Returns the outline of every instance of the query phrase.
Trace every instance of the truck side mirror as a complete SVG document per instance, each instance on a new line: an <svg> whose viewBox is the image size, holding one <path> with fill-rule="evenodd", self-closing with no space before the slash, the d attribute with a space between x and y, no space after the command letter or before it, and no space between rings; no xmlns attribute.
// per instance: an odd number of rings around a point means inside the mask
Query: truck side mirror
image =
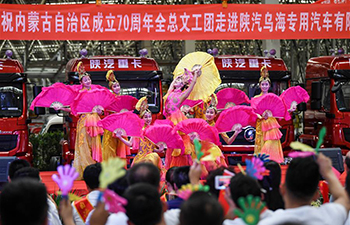
<svg viewBox="0 0 350 225"><path fill-rule="evenodd" d="M339 91L342 86L341 82L339 81L335 81L335 83L331 90L334 94L335 93Z"/></svg>
<svg viewBox="0 0 350 225"><path fill-rule="evenodd" d="M35 107L34 109L34 113L37 115L44 115L45 113L45 108L43 107ZM34 86L33 89L33 93L34 97L35 97L40 94L40 93L42 90L42 86Z"/></svg>
<svg viewBox="0 0 350 225"><path fill-rule="evenodd" d="M312 82L311 91L311 109L314 110L320 110L321 108L322 90L322 83L318 81L314 82Z"/></svg>

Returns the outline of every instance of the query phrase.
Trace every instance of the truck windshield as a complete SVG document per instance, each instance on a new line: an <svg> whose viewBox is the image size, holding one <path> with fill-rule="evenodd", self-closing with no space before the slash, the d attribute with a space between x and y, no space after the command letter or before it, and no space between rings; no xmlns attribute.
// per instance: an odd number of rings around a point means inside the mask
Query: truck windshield
<svg viewBox="0 0 350 225"><path fill-rule="evenodd" d="M132 80L119 80L119 81L121 88L121 95L130 95L138 99L139 99L145 96L148 96L148 102L149 108L152 113L158 113L160 110L160 97L159 80L150 80L146 81ZM97 84L108 88L108 84L109 83L105 82L94 81L93 84Z"/></svg>
<svg viewBox="0 0 350 225"><path fill-rule="evenodd" d="M336 98L337 106L339 111L348 112L350 112L350 83L348 82L342 86L340 90L336 92Z"/></svg>
<svg viewBox="0 0 350 225"><path fill-rule="evenodd" d="M0 83L0 117L19 117L22 115L23 107L23 95L22 84L20 83Z"/></svg>
<svg viewBox="0 0 350 225"><path fill-rule="evenodd" d="M252 81L248 80L244 82L240 81L236 81L224 80L217 89L216 92L222 89L227 88L235 88L244 91L250 99L256 95L260 94L260 90L259 85L256 81ZM285 90L288 88L288 83L285 81L273 81L271 86L269 92L279 95Z"/></svg>

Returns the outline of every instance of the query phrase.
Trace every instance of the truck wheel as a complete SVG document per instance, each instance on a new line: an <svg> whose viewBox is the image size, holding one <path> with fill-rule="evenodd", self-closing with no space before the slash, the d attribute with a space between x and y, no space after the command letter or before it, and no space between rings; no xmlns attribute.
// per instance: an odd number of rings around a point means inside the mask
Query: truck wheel
<svg viewBox="0 0 350 225"><path fill-rule="evenodd" d="M58 156L53 156L52 158L51 156L49 167L49 171L56 171L58 166L60 165L60 157Z"/></svg>

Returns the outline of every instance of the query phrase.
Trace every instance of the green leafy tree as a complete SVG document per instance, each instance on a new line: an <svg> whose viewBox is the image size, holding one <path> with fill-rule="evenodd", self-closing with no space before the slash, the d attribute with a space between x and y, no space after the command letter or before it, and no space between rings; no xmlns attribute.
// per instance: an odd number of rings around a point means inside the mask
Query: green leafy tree
<svg viewBox="0 0 350 225"><path fill-rule="evenodd" d="M31 134L29 137L29 141L32 143L33 147L33 157L34 155L33 163L34 167L38 168L40 170L48 170L50 162L52 156L60 156L61 154L61 147L60 142L63 138L63 132L61 131L57 131L55 132L51 132L43 134L39 134L37 135Z"/></svg>

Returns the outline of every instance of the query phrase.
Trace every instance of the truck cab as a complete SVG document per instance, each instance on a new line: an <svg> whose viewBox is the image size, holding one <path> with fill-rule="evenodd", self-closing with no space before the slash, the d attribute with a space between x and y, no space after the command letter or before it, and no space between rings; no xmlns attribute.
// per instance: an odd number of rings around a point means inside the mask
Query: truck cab
<svg viewBox="0 0 350 225"><path fill-rule="evenodd" d="M20 159L25 159L31 163L33 159L32 148L28 138L29 137L27 115L27 103L26 86L27 78L23 71L23 68L19 61L8 58L6 59L0 59L0 157L5 156L15 156Z"/></svg>
<svg viewBox="0 0 350 225"><path fill-rule="evenodd" d="M66 70L67 79L70 84L79 84L77 69L78 62L83 62L85 69L91 76L92 83L100 85L108 88L108 83L106 80L106 74L108 70L113 70L116 78L120 84L121 88L121 95L130 95L138 99L142 98L144 96L148 96L148 104L154 120L163 118L162 88L161 84L162 74L156 61L151 58L123 56L95 56L95 57L72 59L67 63ZM77 122L79 118L69 114L66 118L65 128L66 132L66 141L63 142L63 159L65 163L71 163L74 157L74 151L76 135L76 130Z"/></svg>
<svg viewBox="0 0 350 225"><path fill-rule="evenodd" d="M269 92L279 95L290 86L290 82L291 76L283 60L278 58L270 57L249 56L233 55L215 57L215 62L220 74L222 82L215 92L225 88L235 88L244 91L250 99L259 94L260 92L258 81L260 77L260 68L265 65L268 68L269 74L272 84ZM223 145L220 146L229 164L235 164L238 162L244 162L246 157L251 157L251 155L254 151L255 135L255 127L247 127L238 135L236 139L231 145L227 145L222 141ZM280 129L283 134L281 141L283 149L288 149L290 142L294 141L294 130L293 121L280 120L281 129Z"/></svg>
<svg viewBox="0 0 350 225"><path fill-rule="evenodd" d="M307 104L307 110L304 116L304 134L299 137L301 141L315 147L318 137L319 130L325 125L327 132L324 142L324 147L337 147L341 148L343 154L350 150L350 55L340 55L338 56L322 56L309 59L306 69L306 88L311 98L311 103Z"/></svg>

